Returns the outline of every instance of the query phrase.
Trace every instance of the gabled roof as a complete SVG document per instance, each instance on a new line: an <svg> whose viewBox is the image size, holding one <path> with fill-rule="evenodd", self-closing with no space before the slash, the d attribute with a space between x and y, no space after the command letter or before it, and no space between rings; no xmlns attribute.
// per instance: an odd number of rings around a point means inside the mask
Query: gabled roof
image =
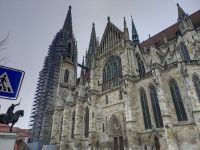
<svg viewBox="0 0 200 150"><path fill-rule="evenodd" d="M117 27L112 23L110 21L110 17L108 17L108 21L105 29L100 43L100 48L104 42L105 41L107 37L109 32L113 32L121 34L123 34L123 32Z"/></svg>
<svg viewBox="0 0 200 150"><path fill-rule="evenodd" d="M141 48L146 47L147 47L152 44L163 44L164 42L164 38L165 36L168 40L169 41L175 38L176 38L178 32L180 32L178 25L178 23L176 23L166 29L162 31L148 39L142 42L140 45ZM200 27L200 10L196 12L191 15L190 14L190 18L195 29L198 27Z"/></svg>

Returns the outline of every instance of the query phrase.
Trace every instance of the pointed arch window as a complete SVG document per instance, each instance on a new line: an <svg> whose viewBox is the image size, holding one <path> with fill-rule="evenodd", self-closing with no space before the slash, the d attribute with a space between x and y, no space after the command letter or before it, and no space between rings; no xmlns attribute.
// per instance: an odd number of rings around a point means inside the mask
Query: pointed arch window
<svg viewBox="0 0 200 150"><path fill-rule="evenodd" d="M140 92L141 106L142 106L143 116L144 121L145 129L151 129L152 128L150 114L148 105L146 93L144 89L141 89Z"/></svg>
<svg viewBox="0 0 200 150"><path fill-rule="evenodd" d="M187 47L186 46L182 41L180 44L180 48L182 56L184 61L190 61L190 58Z"/></svg>
<svg viewBox="0 0 200 150"><path fill-rule="evenodd" d="M161 114L160 107L158 100L157 93L155 88L152 84L151 86L150 84L149 89L151 100L153 110L155 122L156 123L156 127L159 128L163 127L163 122Z"/></svg>
<svg viewBox="0 0 200 150"><path fill-rule="evenodd" d="M184 106L181 95L179 89L179 88L175 80L173 79L171 80L170 80L169 84L172 97L173 101L177 116L179 122L180 121L184 121L188 120L187 117L187 116Z"/></svg>
<svg viewBox="0 0 200 150"><path fill-rule="evenodd" d="M75 123L75 111L73 111L72 116L72 121L71 134L71 139L74 139L74 135Z"/></svg>
<svg viewBox="0 0 200 150"><path fill-rule="evenodd" d="M140 77L144 77L145 75L145 69L144 64L139 54L136 54L136 58L138 63L138 69L139 75Z"/></svg>
<svg viewBox="0 0 200 150"><path fill-rule="evenodd" d="M64 75L64 82L67 83L68 83L69 77L69 71L70 70L66 69Z"/></svg>
<svg viewBox="0 0 200 150"><path fill-rule="evenodd" d="M67 57L70 58L71 58L72 52L72 48L71 43L68 43L67 48Z"/></svg>
<svg viewBox="0 0 200 150"><path fill-rule="evenodd" d="M199 100L200 100L200 80L198 76L197 75L193 75L192 79L193 81L193 82L196 92L197 95Z"/></svg>
<svg viewBox="0 0 200 150"><path fill-rule="evenodd" d="M85 133L84 131L85 138L88 138L89 134L89 111L88 107L86 107L85 112L85 118L84 122L85 124L85 131L84 129Z"/></svg>
<svg viewBox="0 0 200 150"><path fill-rule="evenodd" d="M121 58L118 56L110 56L105 65L103 69L103 78L102 91L104 91L110 89L111 89L112 86L115 87L119 85L120 85L120 78L122 77L122 73Z"/></svg>

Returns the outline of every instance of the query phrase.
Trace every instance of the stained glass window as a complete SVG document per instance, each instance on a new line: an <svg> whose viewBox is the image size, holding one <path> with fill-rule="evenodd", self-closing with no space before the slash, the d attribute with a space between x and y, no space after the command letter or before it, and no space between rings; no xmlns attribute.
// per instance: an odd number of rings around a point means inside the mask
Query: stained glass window
<svg viewBox="0 0 200 150"><path fill-rule="evenodd" d="M199 100L200 100L200 81L198 76L195 75L194 74L192 78L193 82L196 92L197 95Z"/></svg>
<svg viewBox="0 0 200 150"><path fill-rule="evenodd" d="M121 58L117 56L110 56L105 65L103 69L103 80L102 91L104 91L110 89L111 89L112 86L115 87L119 85L120 83L120 79L122 75Z"/></svg>
<svg viewBox="0 0 200 150"><path fill-rule="evenodd" d="M188 120L187 117L187 116L184 106L181 95L179 89L179 88L175 80L171 79L173 80L170 80L169 84L172 97L173 101L177 116L179 122L180 121L184 121Z"/></svg>
<svg viewBox="0 0 200 150"><path fill-rule="evenodd" d="M152 128L150 114L148 105L146 93L144 89L141 89L140 92L141 106L142 106L143 116L144 121L145 129L151 129Z"/></svg>
<svg viewBox="0 0 200 150"><path fill-rule="evenodd" d="M162 118L159 104L156 90L154 86L152 85L150 85L149 88L151 100L153 110L156 126L158 128L163 127L163 122Z"/></svg>

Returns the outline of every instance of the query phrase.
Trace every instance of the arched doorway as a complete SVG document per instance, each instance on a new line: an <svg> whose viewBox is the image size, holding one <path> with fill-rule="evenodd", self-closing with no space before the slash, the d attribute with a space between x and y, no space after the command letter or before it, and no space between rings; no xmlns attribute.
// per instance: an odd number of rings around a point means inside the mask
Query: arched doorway
<svg viewBox="0 0 200 150"><path fill-rule="evenodd" d="M113 115L110 120L109 123L109 135L111 138L113 146L112 145L113 149L114 150L124 150L124 141L123 137L122 128L120 121L116 118L117 117Z"/></svg>

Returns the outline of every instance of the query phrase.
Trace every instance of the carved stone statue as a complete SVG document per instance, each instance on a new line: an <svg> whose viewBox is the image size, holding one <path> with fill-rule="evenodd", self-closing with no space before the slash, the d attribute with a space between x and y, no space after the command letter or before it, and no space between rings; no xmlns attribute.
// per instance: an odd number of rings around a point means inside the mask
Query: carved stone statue
<svg viewBox="0 0 200 150"><path fill-rule="evenodd" d="M17 121L18 121L19 117L23 117L24 115L24 110L19 110L14 113L13 112L16 105L17 107L20 103L16 104L15 105L13 104L9 107L6 113L7 114L0 114L0 123L8 125L10 123L11 123L10 132L12 131L12 128Z"/></svg>

